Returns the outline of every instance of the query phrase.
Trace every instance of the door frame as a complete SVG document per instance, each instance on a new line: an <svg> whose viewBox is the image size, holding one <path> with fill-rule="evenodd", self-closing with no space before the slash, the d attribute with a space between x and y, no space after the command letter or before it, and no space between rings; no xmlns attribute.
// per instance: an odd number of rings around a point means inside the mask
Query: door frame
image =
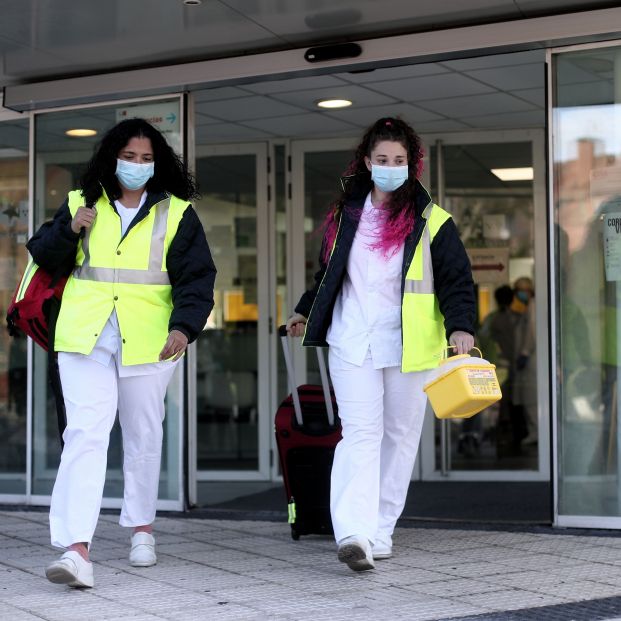
<svg viewBox="0 0 621 621"><path fill-rule="evenodd" d="M188 453L188 497L190 501L197 498L197 483L207 481L262 481L270 479L270 440L272 431L270 390L271 380L271 364L258 364L262 360L268 360L270 355L270 318L271 314L270 259L270 220L268 206L268 141L220 144L194 145L195 158L207 155L254 155L256 168L256 194L257 200L256 211L257 302L259 307L257 326L257 409L258 415L257 434L258 470L199 470L197 466L197 381L196 377L197 367L196 343L191 344L188 350L188 394L195 396L188 401Z"/></svg>
<svg viewBox="0 0 621 621"><path fill-rule="evenodd" d="M562 431L558 390L554 388L551 392L552 420L552 448L553 470L552 484L553 496L553 525L558 527L573 528L621 529L621 516L578 515L570 513L560 513L560 490L562 472L560 446L560 438ZM560 47L550 47L546 49L546 61L548 68L546 87L548 95L546 112L548 121L547 143L549 154L554 153L558 129L555 119L554 85L556 80L553 70L555 58L571 52L621 47L621 39L610 40ZM555 159L551 154L547 163L550 182L548 189L548 195L550 215L548 222L548 233L550 242L550 308L556 308L560 301L560 294L556 289L560 259L556 251L558 242L555 223L556 215L557 188L555 181ZM559 342L555 317L551 317L550 350L553 356L552 361L556 366ZM616 476L621 497L621 478L618 473L604 476ZM621 436L617 433L617 444L621 447Z"/></svg>
<svg viewBox="0 0 621 621"><path fill-rule="evenodd" d="M548 306L549 279L548 270L547 197L545 133L543 129L459 132L442 134L420 134L428 151L432 145L484 144L508 142L530 142L532 146L532 157L534 172L533 186L534 218L533 224L535 263L535 293L537 301L536 313L537 365L537 390L539 433L537 470L498 470L452 471L449 463L447 470L443 472L435 467L434 415L428 408L421 439L420 454L420 478L426 481L448 480L457 481L549 481L551 464L550 445L550 364ZM437 201L444 197L444 187L439 187ZM450 437L448 433L441 433L444 442ZM447 446L442 446L441 451L449 452Z"/></svg>

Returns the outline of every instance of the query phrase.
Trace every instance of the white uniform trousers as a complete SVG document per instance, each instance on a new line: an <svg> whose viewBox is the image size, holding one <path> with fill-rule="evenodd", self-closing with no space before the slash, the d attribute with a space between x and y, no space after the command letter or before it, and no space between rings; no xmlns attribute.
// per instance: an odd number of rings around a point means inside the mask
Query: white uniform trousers
<svg viewBox="0 0 621 621"><path fill-rule="evenodd" d="M67 425L63 435L64 447L51 499L50 516L51 544L58 547L66 547L77 542L91 542L98 521L106 474L109 437L118 409L123 441L124 498L119 523L127 527L151 524L155 518L161 458L166 389L174 371L174 364L159 373L119 378L113 357L107 367L85 356L64 356L60 353L59 366L67 417Z"/></svg>
<svg viewBox="0 0 621 621"><path fill-rule="evenodd" d="M345 362L330 352L329 359L330 373L338 405L343 437L336 448L331 478L331 513L336 542L353 535L365 536L371 543L380 541L391 547L394 528L404 506L421 436L427 398L423 388L429 372L401 373L400 367L374 369L371 357L367 357L361 367Z"/></svg>

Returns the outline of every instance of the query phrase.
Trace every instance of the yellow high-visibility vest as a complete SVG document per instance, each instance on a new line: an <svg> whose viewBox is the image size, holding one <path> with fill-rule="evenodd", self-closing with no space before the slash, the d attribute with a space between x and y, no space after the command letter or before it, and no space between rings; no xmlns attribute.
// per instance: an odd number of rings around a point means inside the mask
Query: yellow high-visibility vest
<svg viewBox="0 0 621 621"><path fill-rule="evenodd" d="M79 242L75 267L64 289L60 313L56 324L55 351L90 354L112 311L116 310L122 341L122 365L130 365L157 362L168 335L168 324L172 310L172 290L166 266L167 252L189 203L171 195L151 207L147 216L132 227L121 242L121 220L104 193L96 202L97 215L94 223ZM80 191L71 191L68 196L72 218L79 207L85 204Z"/></svg>
<svg viewBox="0 0 621 621"><path fill-rule="evenodd" d="M437 367L444 354L447 344L445 334L444 321L435 292L431 251L431 244L439 229L451 216L437 205L429 204L421 216L426 220L424 228L413 258L406 275L402 305L402 331L403 339L402 372L420 371Z"/></svg>

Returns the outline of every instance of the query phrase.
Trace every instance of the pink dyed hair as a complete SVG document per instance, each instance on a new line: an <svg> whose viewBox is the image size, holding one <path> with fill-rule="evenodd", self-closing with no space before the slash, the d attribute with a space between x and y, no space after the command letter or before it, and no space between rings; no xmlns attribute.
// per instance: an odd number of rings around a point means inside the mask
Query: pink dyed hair
<svg viewBox="0 0 621 621"><path fill-rule="evenodd" d="M398 118L386 117L378 120L366 132L356 150L354 158L350 163L343 176L352 180L351 185L346 186L338 199L331 206L319 230L323 231L322 260L327 264L338 229L339 216L344 206L355 219L360 217L361 210L345 206L359 180L370 176L364 158L369 156L379 141L397 141L407 150L409 175L407 181L399 188L390 194L390 200L382 206L386 214L379 239L371 248L380 249L386 258L395 253L413 227L415 218L415 184L423 169L423 151L420 138L409 124Z"/></svg>

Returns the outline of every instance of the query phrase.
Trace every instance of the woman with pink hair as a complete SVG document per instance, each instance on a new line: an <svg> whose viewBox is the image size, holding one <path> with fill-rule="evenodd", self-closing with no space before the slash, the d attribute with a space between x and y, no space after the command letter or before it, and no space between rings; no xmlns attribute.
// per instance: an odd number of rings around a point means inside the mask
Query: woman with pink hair
<svg viewBox="0 0 621 621"><path fill-rule="evenodd" d="M331 479L331 513L339 559L356 572L375 568L374 560L392 557L392 534L405 502L420 439L426 403L423 386L443 356L448 342L456 353L468 353L474 343L475 296L469 260L450 215L434 203L418 179L422 166L421 140L409 125L398 118L381 118L365 134L343 179L343 194L330 208L325 221L320 263L313 287L304 293L286 325L290 336L303 336L305 346L329 346L329 367L342 425L342 438L336 449Z"/></svg>

